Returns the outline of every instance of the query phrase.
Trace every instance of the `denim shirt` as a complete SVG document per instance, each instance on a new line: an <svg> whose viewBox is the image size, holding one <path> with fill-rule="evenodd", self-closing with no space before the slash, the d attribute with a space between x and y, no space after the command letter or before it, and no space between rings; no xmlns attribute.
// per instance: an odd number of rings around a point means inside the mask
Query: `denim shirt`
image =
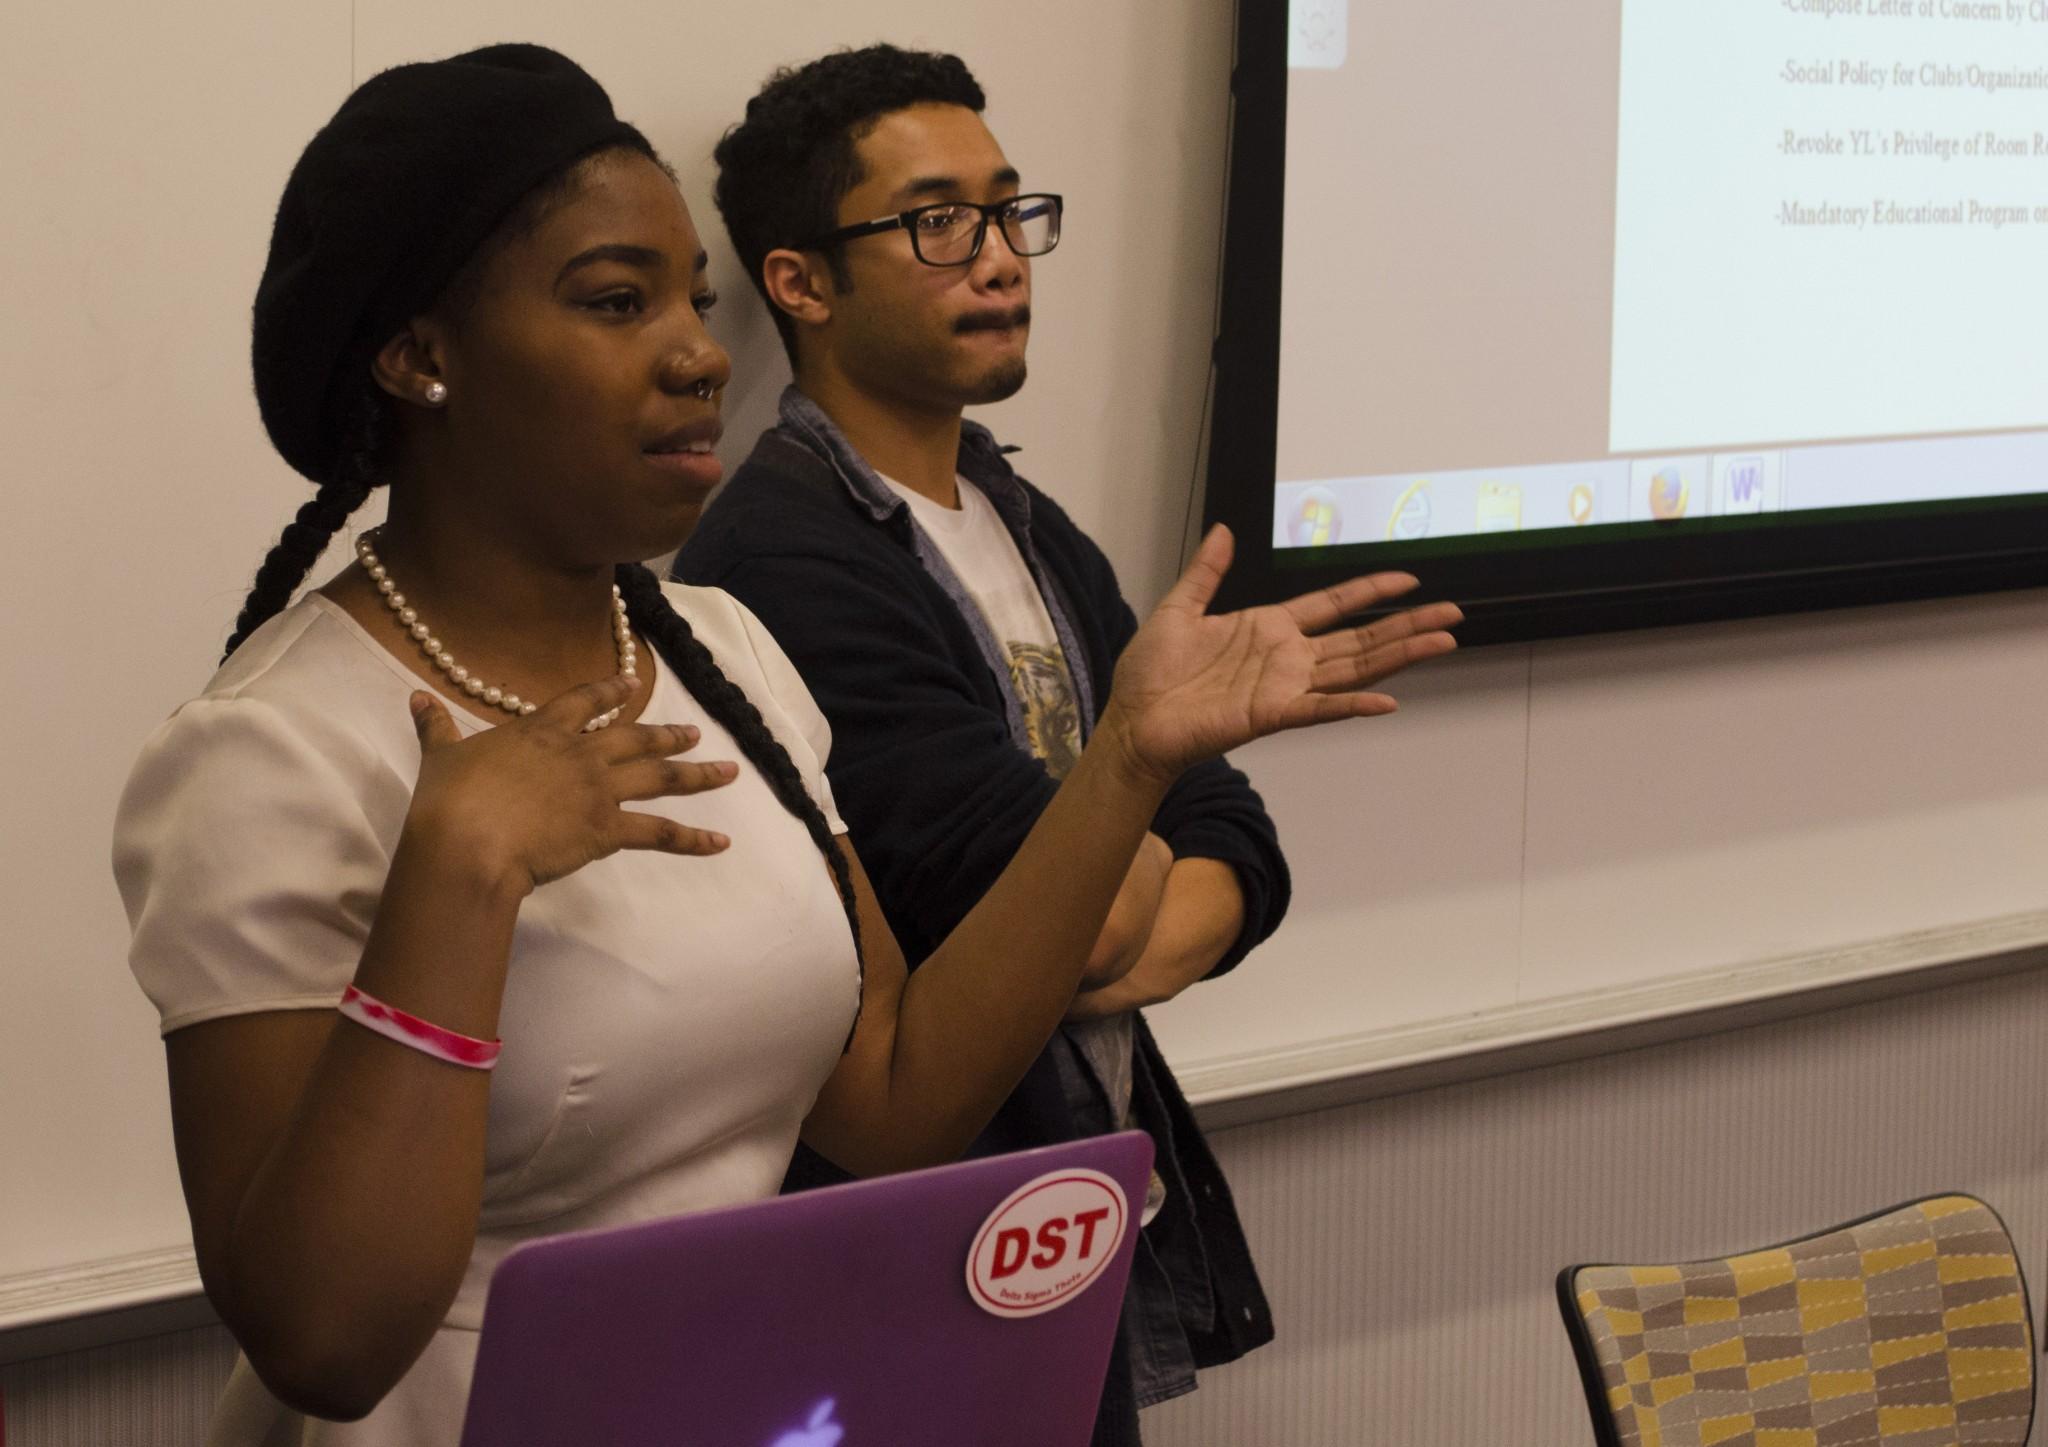
<svg viewBox="0 0 2048 1447"><path fill-rule="evenodd" d="M919 563L959 609L991 670L1001 679L1010 677L1009 653L995 637L973 596L901 497L886 484L816 403L792 385L784 389L779 406L779 427L801 439L832 465L856 502L878 523L889 523L901 513ZM1095 715L1093 680L1071 623L1071 603L1045 571L1030 543L1031 503L1004 457L1016 449L1000 447L985 427L963 419L958 471L990 498L1038 587L1074 683L1084 744L1092 730ZM1030 745L1022 704L1012 689L1006 689L1006 723L1012 740L1029 753Z"/></svg>

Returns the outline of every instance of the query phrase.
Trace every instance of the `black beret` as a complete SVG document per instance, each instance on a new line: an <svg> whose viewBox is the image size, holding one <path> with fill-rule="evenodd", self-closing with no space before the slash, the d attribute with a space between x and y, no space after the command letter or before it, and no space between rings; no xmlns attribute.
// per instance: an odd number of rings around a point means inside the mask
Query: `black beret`
<svg viewBox="0 0 2048 1447"><path fill-rule="evenodd" d="M254 308L252 354L257 403L272 441L292 467L319 483L332 479L340 460L348 411L375 352L411 318L429 308L480 244L529 191L586 154L615 145L654 154L641 133L617 118L605 90L581 68L555 51L535 45L499 44L439 61L401 65L365 80L308 145L286 182Z"/></svg>

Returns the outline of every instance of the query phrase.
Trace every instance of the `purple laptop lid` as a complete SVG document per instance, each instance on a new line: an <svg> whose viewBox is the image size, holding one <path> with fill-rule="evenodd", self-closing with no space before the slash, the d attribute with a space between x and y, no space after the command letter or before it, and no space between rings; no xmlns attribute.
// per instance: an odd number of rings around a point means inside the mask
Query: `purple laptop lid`
<svg viewBox="0 0 2048 1447"><path fill-rule="evenodd" d="M1086 1447L1120 1309L1154 1152L1147 1135L1131 1132L616 1229L549 1238L515 1249L495 1273L490 1287L462 1447L961 1447L966 1443Z"/></svg>

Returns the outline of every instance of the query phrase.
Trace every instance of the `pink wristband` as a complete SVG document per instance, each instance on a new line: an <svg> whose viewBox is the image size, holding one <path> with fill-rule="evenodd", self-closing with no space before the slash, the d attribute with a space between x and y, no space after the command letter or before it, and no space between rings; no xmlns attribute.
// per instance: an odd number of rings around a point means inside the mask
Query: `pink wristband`
<svg viewBox="0 0 2048 1447"><path fill-rule="evenodd" d="M346 988L337 1008L342 1016L382 1036L449 1063L485 1071L493 1069L503 1048L501 1040L486 1041L449 1031L382 1002L351 985Z"/></svg>

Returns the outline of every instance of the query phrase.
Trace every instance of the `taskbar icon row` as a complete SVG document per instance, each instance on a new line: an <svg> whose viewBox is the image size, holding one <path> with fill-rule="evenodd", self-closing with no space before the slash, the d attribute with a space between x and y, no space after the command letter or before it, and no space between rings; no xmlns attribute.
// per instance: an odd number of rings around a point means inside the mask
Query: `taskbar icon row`
<svg viewBox="0 0 2048 1447"><path fill-rule="evenodd" d="M1413 542L1426 538L1583 527L1605 523L1673 520L1714 515L1759 514L1784 508L1784 453L1772 451L1612 460L1580 465L1547 464L1505 469L1451 471L1428 476L1392 475L1278 485L1273 543L1276 548L1379 542Z"/></svg>

